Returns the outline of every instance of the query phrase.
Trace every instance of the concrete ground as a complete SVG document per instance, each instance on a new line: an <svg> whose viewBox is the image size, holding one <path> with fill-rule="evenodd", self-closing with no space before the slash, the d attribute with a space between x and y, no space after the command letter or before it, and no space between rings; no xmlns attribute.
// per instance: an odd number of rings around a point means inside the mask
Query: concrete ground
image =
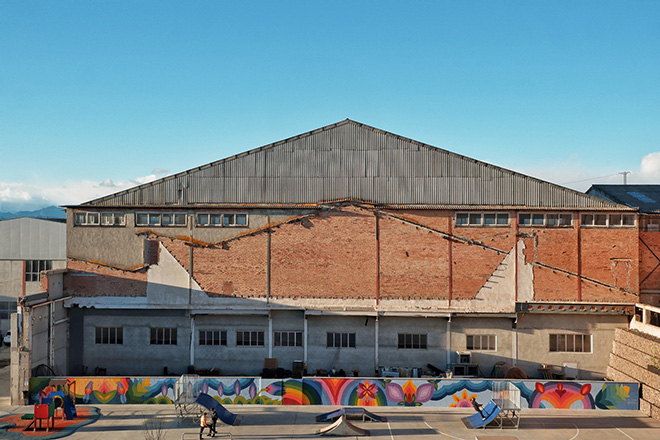
<svg viewBox="0 0 660 440"><path fill-rule="evenodd" d="M395 407L369 408L373 413L388 417L387 423L352 421L358 427L369 430L371 439L396 440L430 439L459 440L646 440L660 438L660 424L636 411L524 410L522 414L520 429L498 429L476 430L467 428L461 419L474 412L471 410ZM110 439L115 440L159 439L164 440L198 439L199 428L193 420L181 421L176 418L174 405L98 405L102 417L94 423L82 427L66 438L74 440ZM318 439L317 431L330 423L315 423L316 415L330 411L330 407L310 406L231 406L227 409L243 416L242 423L234 428L219 425L219 434L231 433L233 439L248 440ZM9 406L9 367L0 368L0 416L32 412L32 407ZM143 423L148 420L163 423L162 436L147 437ZM3 348L0 354L0 360L8 356L10 350Z"/></svg>

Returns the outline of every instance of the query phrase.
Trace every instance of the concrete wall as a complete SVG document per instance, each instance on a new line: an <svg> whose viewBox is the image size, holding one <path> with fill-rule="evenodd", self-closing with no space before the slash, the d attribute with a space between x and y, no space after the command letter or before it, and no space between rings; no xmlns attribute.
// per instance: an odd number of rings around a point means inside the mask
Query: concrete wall
<svg viewBox="0 0 660 440"><path fill-rule="evenodd" d="M427 369L427 363L442 369L446 368L446 358L447 343L446 339L447 319L438 317L416 318L383 316L379 318L379 354L378 365L388 369L392 367L419 368ZM398 349L398 337L398 333L411 334L427 334L427 349ZM360 373L366 375L367 371Z"/></svg>
<svg viewBox="0 0 660 440"><path fill-rule="evenodd" d="M166 365L169 371L185 374L190 361L189 343L190 339L190 321L183 312L162 310L157 313L129 310L85 310L83 314L82 344L70 350L82 350L83 370L93 375L97 368L105 368L108 375L119 375L131 373L142 375L162 374ZM95 327L123 327L123 345L104 344L95 344ZM151 327L177 327L177 345L150 345L150 331Z"/></svg>
<svg viewBox="0 0 660 440"><path fill-rule="evenodd" d="M607 372L608 379L615 380L637 381L641 383L640 396L640 409L644 414L660 421L660 339L634 330L617 329Z"/></svg>
<svg viewBox="0 0 660 440"><path fill-rule="evenodd" d="M277 222L301 213L287 213L283 211L275 210L270 211L254 210L250 212L248 227L233 227L229 228L213 227L196 227L194 221L195 211L171 209L164 210L152 209L139 210L136 212L147 212L186 213L188 218L186 226L175 227L135 226L135 210L125 211L125 226L78 226L74 224L75 212L84 210L67 209L67 257L78 260L102 262L107 265L128 268L144 264L143 250L146 235L138 233L146 231L153 231L164 237L191 237L201 242L214 243L239 235L249 230L262 228L271 222ZM199 212L223 212L216 209L204 209ZM97 209L92 209L93 213L102 211ZM109 212L120 212L110 208ZM235 209L227 212L237 212Z"/></svg>
<svg viewBox="0 0 660 440"><path fill-rule="evenodd" d="M578 379L586 380L601 379L606 376L608 361L616 329L627 329L628 320L627 316L591 316L587 315L535 314L524 314L519 317L517 326L518 342L518 367L522 368L531 377L539 377L538 369L541 363L562 367L564 363L578 363ZM592 334L592 352L585 353L549 352L549 337L550 333Z"/></svg>

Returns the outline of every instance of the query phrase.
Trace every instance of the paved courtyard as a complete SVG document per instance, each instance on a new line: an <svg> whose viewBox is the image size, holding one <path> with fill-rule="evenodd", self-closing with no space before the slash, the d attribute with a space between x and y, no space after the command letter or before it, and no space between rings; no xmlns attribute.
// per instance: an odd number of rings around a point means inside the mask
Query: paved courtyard
<svg viewBox="0 0 660 440"><path fill-rule="evenodd" d="M660 422L656 422L637 411L582 411L560 410L523 410L519 429L498 429L474 430L466 427L461 418L473 414L473 410L399 407L370 408L373 413L387 417L387 423L352 421L358 427L369 430L371 439L403 440L424 439L483 440L648 440L660 438ZM148 420L162 423L163 430L161 440L197 439L199 428L191 419L183 422L176 417L173 405L98 405L101 416L96 422L82 427L65 438L75 440L93 440L98 439L127 440L145 439L144 422ZM226 407L231 411L243 416L241 425L233 427L219 426L219 434L231 433L233 439L243 440L254 439L278 440L291 439L318 439L317 431L330 423L316 423L315 416L333 409L328 407L314 406L258 406L254 405L232 406ZM9 367L0 368L0 418L9 414L21 414L32 411L32 407L10 406L8 397L9 383ZM9 350L3 349L0 353L0 359L7 357ZM351 436L338 438L357 438Z"/></svg>

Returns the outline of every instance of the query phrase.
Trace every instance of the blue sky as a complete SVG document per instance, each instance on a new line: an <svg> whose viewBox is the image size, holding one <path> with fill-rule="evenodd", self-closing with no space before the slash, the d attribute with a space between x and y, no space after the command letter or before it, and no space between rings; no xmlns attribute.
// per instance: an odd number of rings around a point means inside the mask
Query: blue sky
<svg viewBox="0 0 660 440"><path fill-rule="evenodd" d="M461 154L584 191L593 183L620 183L618 172L630 171L629 183L660 183L660 1L263 1L57 1L3 0L0 4L0 210L23 209L52 204L75 204L159 177L175 173L348 118Z"/></svg>

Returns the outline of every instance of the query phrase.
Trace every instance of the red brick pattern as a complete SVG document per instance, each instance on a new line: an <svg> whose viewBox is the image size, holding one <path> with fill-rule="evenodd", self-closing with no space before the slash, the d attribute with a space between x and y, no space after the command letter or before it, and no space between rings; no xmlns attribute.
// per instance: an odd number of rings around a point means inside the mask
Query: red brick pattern
<svg viewBox="0 0 660 440"><path fill-rule="evenodd" d="M67 262L68 270L64 277L64 290L70 295L83 297L106 296L131 297L146 296L147 282L147 274L146 269L135 271L130 271L112 268L97 264L69 259Z"/></svg>
<svg viewBox="0 0 660 440"><path fill-rule="evenodd" d="M473 299L516 245L516 235L513 227L452 227L453 211L380 211L378 222L375 211L351 205L344 205L312 216L273 227L270 237L266 230L211 246L193 246L193 278L210 296L265 297L268 292L268 270L270 266L270 296L275 298L366 299L449 299ZM638 272L649 273L654 263L645 252L640 266L640 250L636 229L583 228L580 232L573 228L520 228L519 240L524 241L524 263L533 264L535 301L577 301L579 293L584 301L637 301ZM68 269L101 275L84 281L82 277L67 277L65 286L78 295L144 295L147 271L131 272L70 260ZM189 271L191 246L188 239L158 238L184 269ZM583 276L597 281L584 280L578 293L578 247L581 252L581 270ZM660 246L660 239L653 236L654 244Z"/></svg>

